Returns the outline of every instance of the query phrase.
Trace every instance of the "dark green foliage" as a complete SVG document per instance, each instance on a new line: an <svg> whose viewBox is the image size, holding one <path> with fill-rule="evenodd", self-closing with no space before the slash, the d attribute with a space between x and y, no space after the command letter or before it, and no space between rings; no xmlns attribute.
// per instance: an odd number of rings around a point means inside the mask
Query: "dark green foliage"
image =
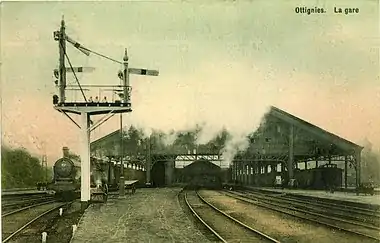
<svg viewBox="0 0 380 243"><path fill-rule="evenodd" d="M361 174L362 178L362 182L371 182L377 184L375 185L380 185L380 161L379 156L370 150L364 149L362 153L362 162L361 160L362 168Z"/></svg>
<svg viewBox="0 0 380 243"><path fill-rule="evenodd" d="M2 188L18 188L35 187L37 182L44 181L45 177L45 169L42 168L41 163L39 159L30 155L30 153L23 149L10 149L6 147L2 146L1 157Z"/></svg>

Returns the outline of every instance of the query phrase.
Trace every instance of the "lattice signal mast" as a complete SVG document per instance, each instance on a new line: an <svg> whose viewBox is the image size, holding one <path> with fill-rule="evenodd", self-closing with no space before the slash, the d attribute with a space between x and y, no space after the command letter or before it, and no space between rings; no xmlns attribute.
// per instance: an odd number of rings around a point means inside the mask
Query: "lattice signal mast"
<svg viewBox="0 0 380 243"><path fill-rule="evenodd" d="M59 68L54 70L54 75L58 80L54 81L59 88L59 96L54 94L53 99L54 108L65 115L76 125L81 129L81 145L81 199L82 205L87 206L90 200L90 132L102 124L117 113L126 113L132 111L131 104L131 87L129 81L129 74L158 76L159 72L157 70L137 69L128 67L128 56L127 49L125 49L123 61L119 61L106 56L84 47L66 35L64 18L62 18L60 30L54 32L54 40L58 41L59 49ZM78 67L73 67L66 51L66 41L70 43L88 57L91 53L111 61L123 65L123 70L118 72L118 77L122 82L118 85L112 85L108 84L102 85L81 85L76 75L76 72L92 71L94 68ZM67 99L66 91L80 91L83 100ZM67 85L66 78L67 72L72 72L76 81L77 85ZM81 122L79 126L67 113L72 113L81 115ZM85 93L93 91L93 89L99 89L96 94L100 95L94 100ZM99 121L93 124L89 117L92 115L100 115L104 115ZM107 91L111 91L112 98L108 101L106 95L102 101L99 97ZM124 186L124 178L122 173L120 183ZM121 158L121 168L124 168L123 161ZM69 67L64 66L67 59ZM116 93L120 99L114 99Z"/></svg>

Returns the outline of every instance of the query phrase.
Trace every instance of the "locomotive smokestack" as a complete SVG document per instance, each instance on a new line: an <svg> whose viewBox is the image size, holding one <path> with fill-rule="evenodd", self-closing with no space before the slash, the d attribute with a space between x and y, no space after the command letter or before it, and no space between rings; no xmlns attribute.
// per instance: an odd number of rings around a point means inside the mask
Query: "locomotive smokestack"
<svg viewBox="0 0 380 243"><path fill-rule="evenodd" d="M63 147L62 149L63 153L63 157L69 157L69 148L67 147Z"/></svg>

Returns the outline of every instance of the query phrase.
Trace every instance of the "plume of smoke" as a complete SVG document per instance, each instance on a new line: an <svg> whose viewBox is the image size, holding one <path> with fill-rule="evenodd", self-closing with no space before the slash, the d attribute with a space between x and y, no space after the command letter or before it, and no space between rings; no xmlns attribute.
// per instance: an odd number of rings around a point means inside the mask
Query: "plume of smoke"
<svg viewBox="0 0 380 243"><path fill-rule="evenodd" d="M228 167L231 163L235 155L239 152L244 151L249 147L249 143L250 143L248 135L256 131L260 126L261 125L263 125L263 120L264 116L269 110L267 109L263 114L262 116L259 116L255 119L251 120L252 124L247 125L246 129L242 129L239 133L237 130L232 130L232 132L230 138L226 142L222 152L223 164Z"/></svg>
<svg viewBox="0 0 380 243"><path fill-rule="evenodd" d="M237 152L247 149L249 142L247 138L244 134L241 134L241 136L232 136L231 139L227 140L224 147L222 151L223 164L227 166L229 166Z"/></svg>
<svg viewBox="0 0 380 243"><path fill-rule="evenodd" d="M178 135L174 130L169 131L168 133L164 133L164 135L163 142L165 146L169 146L173 144L175 141Z"/></svg>
<svg viewBox="0 0 380 243"><path fill-rule="evenodd" d="M196 133L196 144L205 144L216 137L225 128L232 137L228 142L223 152L225 156L226 164L230 163L232 158L237 151L245 149L248 145L246 139L247 135L255 131L260 124L262 118L270 106L276 103L283 77L276 77L271 70L262 66L258 67L248 62L233 62L222 58L207 60L198 67L196 74L166 76L162 83L160 80L141 82L135 82L133 97L135 105L133 115L128 117L127 122L144 129L144 133L148 136L156 129L166 134L163 144L169 145L174 142L179 132L188 131ZM183 76L182 80L178 81L178 76Z"/></svg>

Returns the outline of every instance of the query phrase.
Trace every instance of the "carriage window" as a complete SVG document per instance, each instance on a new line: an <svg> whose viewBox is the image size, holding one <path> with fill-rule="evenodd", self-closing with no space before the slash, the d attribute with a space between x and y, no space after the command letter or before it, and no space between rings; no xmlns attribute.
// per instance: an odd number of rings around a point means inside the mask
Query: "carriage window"
<svg viewBox="0 0 380 243"><path fill-rule="evenodd" d="M281 163L280 163L278 164L277 165L277 172L281 172L282 168L281 167Z"/></svg>

